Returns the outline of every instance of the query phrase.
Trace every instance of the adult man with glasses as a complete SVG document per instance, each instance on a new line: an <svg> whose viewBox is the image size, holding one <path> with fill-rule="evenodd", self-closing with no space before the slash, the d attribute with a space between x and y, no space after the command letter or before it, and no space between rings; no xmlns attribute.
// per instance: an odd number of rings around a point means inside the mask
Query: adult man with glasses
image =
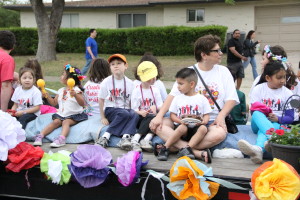
<svg viewBox="0 0 300 200"><path fill-rule="evenodd" d="M237 29L236 28L233 32L232 38L228 41L228 45L227 62L227 66L231 73L232 73L233 77L235 77L237 81L237 86L236 86L238 90L240 89L242 82L242 78L244 78L245 77L244 72L242 61L247 61L247 58L242 55L242 51L243 47L242 43L239 41L240 35L240 31Z"/></svg>

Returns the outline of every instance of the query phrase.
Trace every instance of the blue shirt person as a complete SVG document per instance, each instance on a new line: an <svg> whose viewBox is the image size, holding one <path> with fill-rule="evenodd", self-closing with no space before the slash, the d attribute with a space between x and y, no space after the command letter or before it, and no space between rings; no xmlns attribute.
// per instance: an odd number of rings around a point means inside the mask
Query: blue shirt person
<svg viewBox="0 0 300 200"><path fill-rule="evenodd" d="M95 39L97 35L96 29L90 29L89 34L90 32L90 36L87 39L85 43L86 49L86 56L85 54L86 61L86 65L83 67L82 72L83 75L86 74L90 66L92 60L98 57L98 47L97 43Z"/></svg>

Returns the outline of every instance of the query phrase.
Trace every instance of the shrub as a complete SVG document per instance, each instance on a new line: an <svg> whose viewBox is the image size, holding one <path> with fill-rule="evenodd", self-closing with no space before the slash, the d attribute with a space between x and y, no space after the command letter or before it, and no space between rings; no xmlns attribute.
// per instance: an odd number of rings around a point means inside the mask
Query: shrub
<svg viewBox="0 0 300 200"><path fill-rule="evenodd" d="M209 34L218 35L224 43L227 27L214 25L209 26L199 27L168 26L166 27L142 27L126 29L97 29L98 34L97 39L99 49L99 53L111 54L116 53L140 55L144 54L144 52L151 52L155 55L159 56L166 55L189 55L193 54L193 45L195 40L201 36ZM89 29L85 28L63 28L59 30L57 38L57 52L66 53L80 53L85 51L85 46L84 44L86 39L89 35L88 33ZM14 54L23 55L32 55L36 53L38 45L38 36L36 28L7 28L4 30L10 30L15 33L17 42L16 46L13 52Z"/></svg>

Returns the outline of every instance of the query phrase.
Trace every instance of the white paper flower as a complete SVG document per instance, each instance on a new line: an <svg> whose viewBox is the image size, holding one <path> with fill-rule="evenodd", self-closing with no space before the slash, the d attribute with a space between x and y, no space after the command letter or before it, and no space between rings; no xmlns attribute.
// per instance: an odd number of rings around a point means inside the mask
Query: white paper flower
<svg viewBox="0 0 300 200"><path fill-rule="evenodd" d="M7 113L0 110L0 121L1 119L0 128L0 160L5 161L7 160L8 153L8 149L9 150L16 147L18 143L25 141L26 138L24 129L22 129L22 125L13 117Z"/></svg>

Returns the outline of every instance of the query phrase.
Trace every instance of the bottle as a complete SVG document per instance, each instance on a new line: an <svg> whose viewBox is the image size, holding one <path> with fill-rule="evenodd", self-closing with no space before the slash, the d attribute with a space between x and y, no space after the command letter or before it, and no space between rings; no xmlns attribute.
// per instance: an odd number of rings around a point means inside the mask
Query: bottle
<svg viewBox="0 0 300 200"><path fill-rule="evenodd" d="M255 51L257 53L261 52L260 51L260 44L259 42L256 46Z"/></svg>

